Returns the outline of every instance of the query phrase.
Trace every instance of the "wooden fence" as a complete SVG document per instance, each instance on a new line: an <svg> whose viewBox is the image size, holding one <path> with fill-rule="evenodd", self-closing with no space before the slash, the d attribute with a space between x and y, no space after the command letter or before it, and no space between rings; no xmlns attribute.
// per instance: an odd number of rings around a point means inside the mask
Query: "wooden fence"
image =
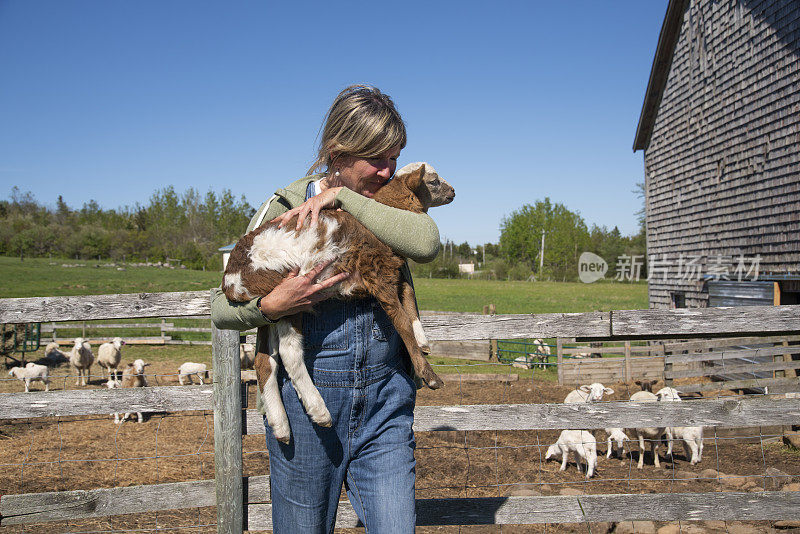
<svg viewBox="0 0 800 534"><path fill-rule="evenodd" d="M128 389L0 394L0 418L55 417L133 411L162 411L214 410L215 479L134 487L1 496L0 525L28 524L59 520L108 516L124 512L192 508L217 504L218 532L271 529L268 476L242 477L242 434L264 434L261 417L252 410L242 411L238 331L214 331L213 351L215 378L214 386L162 387ZM796 519L800 504L800 492L766 491L754 493L732 492L585 495L573 496L422 499L417 501L418 525L466 525L655 520L769 520ZM425 316L422 321L430 339L438 340L555 337L614 340L772 334L800 334L800 306L626 311L567 314L472 316ZM724 427L800 424L800 398L729 398L632 406L625 402L572 405L539 405L418 406L415 411L415 431L522 430L648 426L703 426ZM209 313L208 292L88 296L82 297L0 299L0 323L203 315ZM357 527L358 520L349 503L341 503L337 527Z"/></svg>

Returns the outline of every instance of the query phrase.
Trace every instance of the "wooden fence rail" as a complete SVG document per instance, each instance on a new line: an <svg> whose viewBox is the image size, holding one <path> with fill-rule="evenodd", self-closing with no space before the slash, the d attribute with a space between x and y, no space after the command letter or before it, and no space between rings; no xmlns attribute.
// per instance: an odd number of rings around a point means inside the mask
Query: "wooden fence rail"
<svg viewBox="0 0 800 534"><path fill-rule="evenodd" d="M218 514L217 532L241 533L245 529L271 528L269 503L254 504L242 474L241 434L265 432L260 415L251 410L242 411L238 350L239 332L214 330L214 386L144 388L140 390L42 392L0 395L0 418L43 417L124 411L173 411L214 409L215 432L215 498ZM800 492L727 493L717 492L689 494L603 495L418 500L419 524L522 524L593 521L654 520L728 520L795 519L800 500ZM553 337L599 340L748 336L760 334L800 335L800 307L796 306L596 312L579 314L504 315L424 315L422 321L430 340L444 340ZM644 405L616 402L581 405L503 405L418 407L415 411L415 431L598 428L614 426L744 426L800 423L800 399L738 398ZM0 299L0 323L15 323L173 316L179 317L207 315L211 309L207 291L195 292L48 298ZM132 501L146 508L150 486L146 489L116 488L88 494L80 492L8 496L0 498L0 523L46 521L46 514L86 513L90 509L112 513L108 505L97 506L115 492L128 492ZM192 507L211 503L203 482L185 484L187 495L196 490L206 496L195 498ZM337 526L355 526L357 521L351 507L342 505ZM15 501L20 514L5 508ZM130 513L129 506L118 510Z"/></svg>

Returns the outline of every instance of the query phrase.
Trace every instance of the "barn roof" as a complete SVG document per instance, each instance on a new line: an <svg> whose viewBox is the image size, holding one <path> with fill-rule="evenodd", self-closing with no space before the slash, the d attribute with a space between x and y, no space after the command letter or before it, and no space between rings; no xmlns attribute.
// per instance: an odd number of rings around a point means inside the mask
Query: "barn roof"
<svg viewBox="0 0 800 534"><path fill-rule="evenodd" d="M679 37L684 13L689 4L689 0L670 0L667 9L660 33L646 92L637 128L633 147L634 151L643 149L648 146L663 93L665 89L676 44Z"/></svg>

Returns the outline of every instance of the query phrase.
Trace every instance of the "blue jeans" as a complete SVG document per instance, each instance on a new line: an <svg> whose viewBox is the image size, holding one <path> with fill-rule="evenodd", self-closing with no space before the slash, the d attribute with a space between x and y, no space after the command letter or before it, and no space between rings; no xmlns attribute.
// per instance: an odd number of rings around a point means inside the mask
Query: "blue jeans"
<svg viewBox="0 0 800 534"><path fill-rule="evenodd" d="M326 428L313 424L305 412L286 373L281 369L278 380L292 435L289 445L277 442L265 420L269 454L273 528L276 533L324 533L333 532L339 497L344 483L350 501L366 531L378 534L415 532L415 463L414 456L415 442L412 427L416 387L404 370L399 353L400 339L381 306L374 299L343 301L331 299L315 305L317 314L304 314L303 327L306 366L332 417L332 427Z"/></svg>

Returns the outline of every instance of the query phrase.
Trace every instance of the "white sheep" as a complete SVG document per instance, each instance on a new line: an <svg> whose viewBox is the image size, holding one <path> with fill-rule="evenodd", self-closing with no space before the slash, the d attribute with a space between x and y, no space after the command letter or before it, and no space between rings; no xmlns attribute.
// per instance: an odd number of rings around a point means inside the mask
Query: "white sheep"
<svg viewBox="0 0 800 534"><path fill-rule="evenodd" d="M193 384L192 375L196 375L199 379L200 385L204 385L203 378L209 381L209 374L206 364L190 362L185 362L179 367L178 371L179 375L178 378L180 385L184 385L184 379L187 379L190 384Z"/></svg>
<svg viewBox="0 0 800 534"><path fill-rule="evenodd" d="M535 339L533 342L535 350L535 354L531 354L528 356L533 356L537 361L537 366L542 369L546 369L549 358L551 354L551 350L550 346L546 344L542 339Z"/></svg>
<svg viewBox="0 0 800 534"><path fill-rule="evenodd" d="M667 456L672 456L673 448L673 442L676 438L682 440L686 456L694 466L702 460L703 444L703 426L695 426L693 427L667 427L665 431L668 443ZM659 401L666 402L680 402L682 401L677 390L670 387L666 387L659 390L656 394Z"/></svg>
<svg viewBox="0 0 800 534"><path fill-rule="evenodd" d="M665 431L664 427L643 427L634 429L639 444L640 450L637 468L642 469L643 467L645 444L645 439L649 440L651 445L651 449L654 459L654 464L656 468L660 467L659 457L657 453L658 443ZM647 391L640 391L633 394L630 398L631 401L636 403L649 402L658 402L658 397L654 394Z"/></svg>
<svg viewBox="0 0 800 534"><path fill-rule="evenodd" d="M40 381L44 383L45 387L45 391L49 391L49 385L50 381L49 376L49 369L46 365L41 365L30 362L24 367L14 367L10 369L8 374L24 382L25 386L25 392L29 392L30 383L34 381Z"/></svg>
<svg viewBox="0 0 800 534"><path fill-rule="evenodd" d="M56 342L51 342L46 345L44 354L45 354L43 364L54 367L69 361L69 357L60 350L60 345Z"/></svg>
<svg viewBox="0 0 800 534"><path fill-rule="evenodd" d="M115 337L112 341L102 344L98 350L97 363L101 368L102 377L105 378L105 370L108 369L109 378L116 377L117 369L121 360L121 347L126 343L119 337Z"/></svg>
<svg viewBox="0 0 800 534"><path fill-rule="evenodd" d="M122 374L122 381L120 382L115 379L109 380L106 385L110 388L123 387L121 388L143 387L147 387L148 385L143 369L151 364L145 362L141 359L137 359L132 363L128 363ZM119 413L115 413L115 423L119 424L123 423L132 413L125 413L120 420ZM143 414L137 411L137 418L139 423L143 423Z"/></svg>
<svg viewBox="0 0 800 534"><path fill-rule="evenodd" d="M86 385L90 377L90 370L91 366L94 361L94 356L91 350L91 346L88 340L79 337L74 339L74 345L69 354L69 359L70 363L76 370L76 385Z"/></svg>
<svg viewBox="0 0 800 534"><path fill-rule="evenodd" d="M629 439L625 433L623 428L616 427L604 428L607 435L607 449L606 458L610 458L613 451L613 445L615 444L621 456L624 456L624 442Z"/></svg>
<svg viewBox="0 0 800 534"><path fill-rule="evenodd" d="M613 394L614 390L605 386L600 383L593 383L590 385L582 385L577 389L570 392L567 396L564 401L565 404L575 404L593 402L602 400L604 394Z"/></svg>
<svg viewBox="0 0 800 534"><path fill-rule="evenodd" d="M241 343L240 346L240 352L241 370L254 369L253 365L255 360L255 345L248 343Z"/></svg>
<svg viewBox="0 0 800 534"><path fill-rule="evenodd" d="M561 455L561 464L560 471L565 471L570 453L575 452L578 457L576 461L579 472L583 472L582 470L581 461L585 461L587 465L586 474L587 479L592 477L596 468L597 462L596 441L593 435L589 432L585 430L563 430L560 435L556 443L552 445L548 448L545 460Z"/></svg>

